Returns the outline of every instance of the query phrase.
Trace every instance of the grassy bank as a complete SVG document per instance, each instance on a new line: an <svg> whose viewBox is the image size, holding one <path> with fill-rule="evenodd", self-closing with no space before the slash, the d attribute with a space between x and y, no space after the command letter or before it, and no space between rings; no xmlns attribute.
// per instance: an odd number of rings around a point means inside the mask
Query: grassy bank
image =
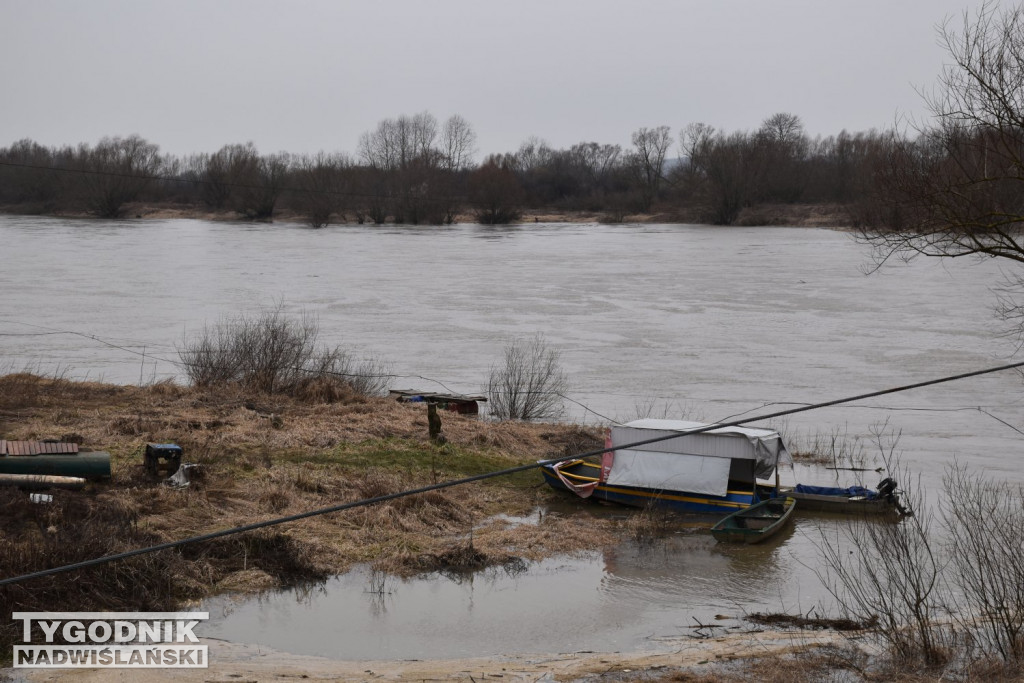
<svg viewBox="0 0 1024 683"><path fill-rule="evenodd" d="M22 373L0 377L0 439L69 439L112 454L112 481L90 485L83 491L55 491L52 504L34 504L18 489L0 489L0 576L10 576L217 530L583 450L602 443L597 433L569 425L494 423L444 413L445 445L429 442L425 406L351 395L333 403L306 403L284 396L251 395L229 389L201 390L166 384L137 387L48 379ZM252 591L327 577L362 562L402 575L532 559L613 543L623 530L584 511L569 518L546 514L537 524L512 525L494 515L527 515L551 496L535 470L340 513L0 588L3 610L120 610L165 609L222 591ZM186 461L201 464L201 476L186 489L172 490L143 472L142 451L148 441L173 441L183 447Z"/></svg>

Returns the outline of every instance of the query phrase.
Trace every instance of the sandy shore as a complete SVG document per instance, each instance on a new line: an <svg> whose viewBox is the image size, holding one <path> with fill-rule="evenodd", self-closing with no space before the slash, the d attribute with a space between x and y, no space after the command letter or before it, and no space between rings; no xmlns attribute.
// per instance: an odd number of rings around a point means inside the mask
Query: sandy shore
<svg viewBox="0 0 1024 683"><path fill-rule="evenodd" d="M211 663L208 669L94 669L72 670L8 669L3 671L15 680L35 682L66 681L86 682L117 681L243 682L297 679L315 681L470 681L490 680L515 681L631 680L642 674L653 680L676 673L694 671L709 673L735 660L783 655L843 641L845 637L834 632L765 630L702 638L686 638L664 642L664 648L654 651L601 653L589 652L539 654L514 654L492 657L434 660L377 660L343 661L284 653L260 646L208 641Z"/></svg>

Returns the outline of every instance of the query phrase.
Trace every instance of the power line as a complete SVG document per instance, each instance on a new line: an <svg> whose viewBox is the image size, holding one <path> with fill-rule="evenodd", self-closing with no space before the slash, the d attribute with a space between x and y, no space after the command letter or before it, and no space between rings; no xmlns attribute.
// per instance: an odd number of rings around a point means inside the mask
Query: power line
<svg viewBox="0 0 1024 683"><path fill-rule="evenodd" d="M979 412L1020 434L1024 435L1024 431L1014 425L986 410L987 406L969 406L942 408L938 407L918 407L908 406L904 407L877 405L855 405L850 407L868 410L883 410L889 412L933 412L938 413L961 412ZM729 416L723 419L738 417L770 405L795 405L806 406L811 404L791 402L771 402L734 415Z"/></svg>
<svg viewBox="0 0 1024 683"><path fill-rule="evenodd" d="M163 543L8 578L0 579L0 586L16 584L30 580L100 565L145 554L166 550L246 532L397 499L525 471L567 460L596 456L619 449L633 448L679 437L681 433L698 434L718 429L741 426L750 422L756 422L877 397L999 372L1024 366L1024 361L1016 363L938 378L825 402L798 407L726 423L709 425L699 428L624 444L614 447L589 451L571 456L563 456L385 495L369 498L248 524L210 533Z"/></svg>
<svg viewBox="0 0 1024 683"><path fill-rule="evenodd" d="M602 419L614 424L621 424L616 420L608 417L594 410L588 406L559 392L555 392L519 392L528 394L533 393L552 394L581 407L585 410L593 414Z"/></svg>
<svg viewBox="0 0 1024 683"><path fill-rule="evenodd" d="M175 360L143 351L139 351L127 346L117 344L92 334L70 330L63 330L14 321L7 321L16 324L20 324L53 331L42 333L35 333L31 335L9 334L0 333L0 336L24 336L64 334L76 336L91 340L112 348L147 359L161 361L175 366L194 367L208 367L221 370L230 369L225 366L211 366L205 363L188 362L182 359ZM299 367L289 367L286 369L313 374L324 374L342 377L359 378L416 378L435 383L455 393L439 380L416 374L374 373L346 373ZM168 348L172 348L165 345L144 343L140 342L134 345L145 348L150 346Z"/></svg>
<svg viewBox="0 0 1024 683"><path fill-rule="evenodd" d="M119 345L92 334L68 330L64 330L16 321L7 321L13 323L48 330L48 332L32 333L24 335L0 333L0 336L27 336L65 334L77 336L97 342L109 347L147 359L159 361L180 367L202 367L221 370L230 370L225 366L219 366L196 362L190 362L183 359L174 360L150 353L141 352L124 345ZM450 393L458 393L440 380L418 374L382 373L353 373L290 366L286 369L317 375L325 375L349 378L358 378L375 379L380 378L405 379L416 378L439 385ZM613 423L616 421L565 395L554 391L527 391L513 392L522 395L555 395L579 406L599 417ZM144 349L150 346L169 348L167 345L153 344L139 342L135 345ZM494 391L493 393L510 393L508 392Z"/></svg>
<svg viewBox="0 0 1024 683"><path fill-rule="evenodd" d="M193 367L202 366L225 370L225 366L212 366L180 360L174 360L143 351L137 351L127 346L117 344L93 334L69 330L65 330L24 322L7 320L6 322L49 331L36 333L0 333L0 337L45 336L64 334L78 336L150 360L159 361L178 367ZM321 374L346 378L366 378L419 379L436 384L452 394L458 393L440 380L419 374L383 373L346 373L289 366L289 370L314 374ZM985 410L985 406L971 406L947 408L878 406L863 405L856 408L883 410L895 412L913 411L918 412L947 412L978 411L1019 433L1024 434L1022 430ZM585 403L556 391L516 391L521 395L555 395L612 424L621 424L621 422L595 410ZM800 402L780 402L767 402L753 408L721 418L716 423L742 416L769 406L793 405L804 406L812 405ZM597 395L671 400L671 397L649 397L611 392L590 391ZM137 341L133 344L144 349L149 347L176 348L168 345ZM499 390L489 393L508 394Z"/></svg>

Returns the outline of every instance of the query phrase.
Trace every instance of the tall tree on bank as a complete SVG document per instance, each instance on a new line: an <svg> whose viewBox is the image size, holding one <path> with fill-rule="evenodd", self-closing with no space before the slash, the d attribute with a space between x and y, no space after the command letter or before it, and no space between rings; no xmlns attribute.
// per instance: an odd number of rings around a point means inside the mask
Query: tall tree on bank
<svg viewBox="0 0 1024 683"><path fill-rule="evenodd" d="M303 213L311 227L318 228L328 225L333 214L343 214L346 199L350 192L348 184L348 172L352 163L344 154L329 154L320 152L314 155L303 155L295 159L293 174L295 186L292 199L293 206Z"/></svg>
<svg viewBox="0 0 1024 683"><path fill-rule="evenodd" d="M658 194L664 176L665 156L673 141L669 126L660 126L652 129L640 128L632 134L632 142L634 147L632 158L639 181L640 189L640 209L645 212L649 211Z"/></svg>
<svg viewBox="0 0 1024 683"><path fill-rule="evenodd" d="M477 151L477 136L470 123L458 115L453 115L446 120L441 130L440 143L440 151L443 161L444 168L450 172L459 172L469 169L473 164L473 158Z"/></svg>
<svg viewBox="0 0 1024 683"><path fill-rule="evenodd" d="M1024 220L1024 14L1020 7L999 12L993 3L986 3L973 18L966 14L960 31L946 24L940 29L940 41L951 59L939 77L934 93L925 98L933 119L917 129L917 136L896 135L879 183L892 210L882 217L881 228L863 230L860 235L875 247L879 262L895 255L910 259L918 255L948 257L975 255L1003 258L1024 263L1024 241L1020 238Z"/></svg>
<svg viewBox="0 0 1024 683"><path fill-rule="evenodd" d="M802 122L798 116L788 113L777 113L765 119L760 128L752 138L757 148L755 152L758 162L758 200L782 203L793 203L799 200L807 184L804 176L805 158L810 144L804 133Z"/></svg>
<svg viewBox="0 0 1024 683"><path fill-rule="evenodd" d="M728 225L735 222L743 208L751 204L757 193L759 175L755 158L755 145L751 144L750 135L744 132L737 132L727 135L704 123L693 123L684 129L681 143L682 151L688 162L683 171L683 187L690 201L697 209L702 220L721 225Z"/></svg>
<svg viewBox="0 0 1024 683"><path fill-rule="evenodd" d="M466 170L470 166L475 149L476 136L468 122L458 116L450 117L442 127L428 111L411 116L406 115L380 121L376 129L363 134L359 142L359 156L367 168L365 182L368 186L364 203L357 209L357 216L369 217L376 223L384 222L389 214L396 222L421 223L448 223L453 222L457 207L453 199L456 189L451 176Z"/></svg>
<svg viewBox="0 0 1024 683"><path fill-rule="evenodd" d="M80 151L85 172L82 176L81 187L85 204L92 215L102 218L117 218L122 216L126 204L135 200L152 184L162 165L158 145L149 142L137 135L125 137L104 138L92 149L85 148Z"/></svg>
<svg viewBox="0 0 1024 683"><path fill-rule="evenodd" d="M956 28L948 22L940 28L940 42L950 57L932 93L924 97L932 117L926 125L916 126L916 137L894 133L890 152L880 172L879 187L885 207L877 228L864 228L859 236L874 247L876 264L895 256L906 260L919 256L958 258L963 256L992 257L1024 264L1024 10L1020 7L1000 11L995 3L987 2L973 16L965 11L962 27ZM1024 309L1010 297L1002 301L1003 315L1016 322L1018 333L1024 333ZM1024 288L1024 275L1010 276L1017 292Z"/></svg>
<svg viewBox="0 0 1024 683"><path fill-rule="evenodd" d="M499 159L492 157L487 160L477 169L470 174L468 184L470 202L474 209L476 220L482 224L507 224L519 219L522 213L523 192L522 187L515 173L501 163Z"/></svg>

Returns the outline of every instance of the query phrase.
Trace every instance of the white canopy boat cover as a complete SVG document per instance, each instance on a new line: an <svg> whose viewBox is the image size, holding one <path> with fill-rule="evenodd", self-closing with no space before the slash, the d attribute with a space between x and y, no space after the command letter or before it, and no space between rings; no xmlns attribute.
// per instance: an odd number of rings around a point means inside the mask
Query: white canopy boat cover
<svg viewBox="0 0 1024 683"><path fill-rule="evenodd" d="M780 462L793 462L778 431L740 427L723 427L696 434L686 434L693 430L711 426L704 423L677 420L641 419L611 429L611 447L679 433L678 437L628 449L615 449L613 462L607 477L607 484L640 487L657 490L682 491L720 496L726 495L730 479L754 484L757 478L768 479Z"/></svg>

